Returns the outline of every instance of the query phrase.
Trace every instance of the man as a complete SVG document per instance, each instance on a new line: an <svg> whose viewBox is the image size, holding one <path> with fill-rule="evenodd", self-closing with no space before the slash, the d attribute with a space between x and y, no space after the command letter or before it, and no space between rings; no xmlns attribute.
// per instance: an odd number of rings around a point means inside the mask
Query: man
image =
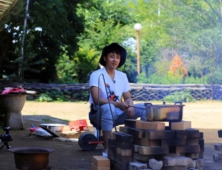
<svg viewBox="0 0 222 170"><path fill-rule="evenodd" d="M92 124L102 131L104 141L104 145L103 156L107 157L108 149L108 139L114 126L124 124L125 119L129 118L132 119L136 119L139 117L145 121L147 120L145 110L141 109L134 109L134 105L131 97L130 90L130 86L126 74L116 69L120 67L125 64L126 58L126 51L123 47L116 43L111 43L111 44L103 48L102 54L99 63L104 67L98 70L93 72L90 76L89 84L90 88L90 96L89 101L91 105L91 109L89 117Z"/></svg>

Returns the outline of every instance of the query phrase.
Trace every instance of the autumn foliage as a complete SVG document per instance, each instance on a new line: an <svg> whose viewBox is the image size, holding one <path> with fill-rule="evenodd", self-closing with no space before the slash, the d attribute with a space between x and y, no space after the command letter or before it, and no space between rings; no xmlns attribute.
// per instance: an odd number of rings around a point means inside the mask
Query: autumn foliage
<svg viewBox="0 0 222 170"><path fill-rule="evenodd" d="M174 58L172 60L169 72L171 75L180 76L178 75L185 77L188 75L188 71L187 71L186 67L183 66L183 63L181 59L178 54L175 54Z"/></svg>

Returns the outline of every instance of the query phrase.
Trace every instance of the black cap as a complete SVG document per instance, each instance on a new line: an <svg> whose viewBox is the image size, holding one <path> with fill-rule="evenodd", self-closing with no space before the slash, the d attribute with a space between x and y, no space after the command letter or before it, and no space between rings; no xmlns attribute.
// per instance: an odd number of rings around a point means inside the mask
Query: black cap
<svg viewBox="0 0 222 170"><path fill-rule="evenodd" d="M102 51L102 54L100 58L99 63L104 66L106 65L106 63L103 57L108 55L108 53L113 52L117 52L115 53L120 54L121 57L120 62L118 66L118 68L120 67L125 63L126 59L126 50L121 46L117 43L112 43L109 45L104 47Z"/></svg>

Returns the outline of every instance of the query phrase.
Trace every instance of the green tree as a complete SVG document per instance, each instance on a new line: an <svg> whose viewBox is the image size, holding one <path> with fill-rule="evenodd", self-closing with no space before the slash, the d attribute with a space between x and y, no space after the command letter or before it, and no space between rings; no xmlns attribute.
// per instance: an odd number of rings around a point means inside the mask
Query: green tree
<svg viewBox="0 0 222 170"><path fill-rule="evenodd" d="M28 21L27 28L25 43L25 53L24 60L22 64L24 71L24 75L26 79L31 79L35 78L43 82L47 82L52 81L56 79L56 71L55 64L59 56L63 54L65 49L71 55L77 48L77 38L78 34L83 31L83 26L81 22L81 18L76 15L76 9L78 4L82 2L81 0L77 1L72 1L70 0L66 1L54 0L56 1L44 0L38 1L30 1L29 13L30 13L31 20ZM6 73L8 74L17 73L18 64L19 60L20 45L20 41L22 30L24 11L19 11L19 15L16 17L5 23L9 26L3 29L1 33L3 34L5 40L11 42L13 47L11 55L6 52L5 61L2 65L4 65L1 71L1 74ZM41 28L41 31L36 31L37 27ZM11 12L7 15L14 15ZM9 40L14 40L14 43L13 43ZM16 26L17 30L14 29Z"/></svg>
<svg viewBox="0 0 222 170"><path fill-rule="evenodd" d="M79 51L75 54L75 58L78 58L79 61L85 61L83 62L75 62L75 67L80 70L76 70L77 79L80 83L84 79L88 81L89 74L86 74L84 70L85 66L85 63L87 63L88 73L98 68L98 61L100 57L103 47L113 42L117 42L117 43L121 44L125 41L130 37L131 31L129 31L128 24L132 23L132 16L128 12L128 8L125 3L125 1L117 0L110 1L98 0L92 0L91 2L80 5L77 11L78 16L84 17L84 23L85 29L83 34L79 37L79 41L78 43L79 47ZM123 68L119 69L127 73L129 73L129 77L134 73L129 69L134 68L130 61L132 56L128 55L126 64ZM91 50L93 51L93 56L88 56L91 55L92 53L88 53L86 51L83 53L82 49L90 51ZM127 51L129 55L132 51Z"/></svg>
<svg viewBox="0 0 222 170"><path fill-rule="evenodd" d="M142 23L146 21L146 24L144 24L143 29L147 32L152 32L155 38L150 40L154 43L157 50L155 54L153 62L160 60L163 56L159 55L164 51L171 48L177 51L183 57L191 61L193 56L197 56L201 59L202 67L202 73L209 75L212 79L208 82L215 82L213 80L216 75L213 73L221 72L221 68L219 67L221 64L221 52L220 48L221 44L221 4L222 4L221 0L218 1L208 0L195 1L191 0L183 0L179 1L175 0L168 0L160 1L151 0L149 1L140 0L136 1L132 1L131 6L136 15L140 19ZM143 37L148 37L147 34ZM193 73L194 75L199 73Z"/></svg>

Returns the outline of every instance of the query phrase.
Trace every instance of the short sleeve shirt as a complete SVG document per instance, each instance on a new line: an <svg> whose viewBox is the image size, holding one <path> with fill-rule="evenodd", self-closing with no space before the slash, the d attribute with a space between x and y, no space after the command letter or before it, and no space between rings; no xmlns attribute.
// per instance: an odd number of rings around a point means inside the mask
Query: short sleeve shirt
<svg viewBox="0 0 222 170"><path fill-rule="evenodd" d="M100 69L95 71L90 75L89 86L90 87L94 86L99 88L101 97L104 98L108 99L108 95L110 97L111 94L115 96L114 98L115 100L113 101L120 101L122 94L130 90L130 86L126 74L120 71L116 70L115 71L115 76L113 80L111 78L106 71L106 70L104 67ZM92 103L93 103L92 97L90 93L89 102Z"/></svg>

